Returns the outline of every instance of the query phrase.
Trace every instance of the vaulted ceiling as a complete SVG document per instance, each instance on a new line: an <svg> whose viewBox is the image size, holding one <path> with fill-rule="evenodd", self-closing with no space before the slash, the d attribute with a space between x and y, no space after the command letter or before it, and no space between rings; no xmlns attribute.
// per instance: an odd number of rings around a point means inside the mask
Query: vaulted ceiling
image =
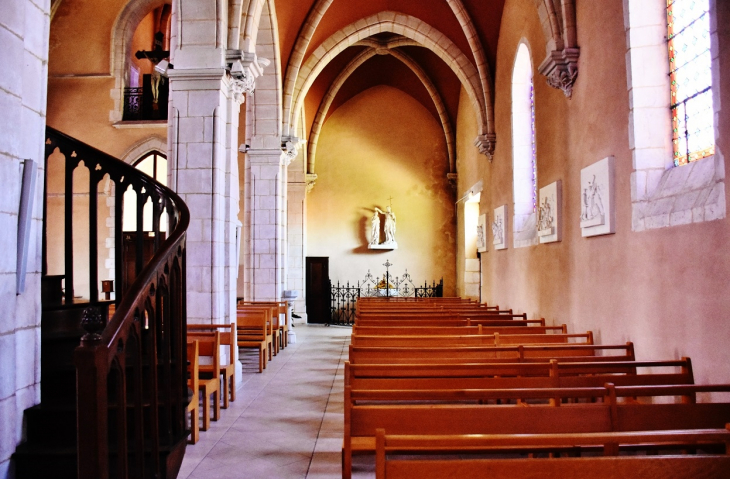
<svg viewBox="0 0 730 479"><path fill-rule="evenodd" d="M423 105L444 128L453 166L453 126L457 116L461 86L470 88L470 98L479 118L480 134L485 136L493 132L490 117L495 59L504 0L299 0L276 2L276 9L284 84L284 118L289 128L288 133L293 137L303 108L304 134L309 143L310 163L308 170L312 172L318 132L328 117L340 106L358 94L374 86L385 85L404 91Z"/></svg>

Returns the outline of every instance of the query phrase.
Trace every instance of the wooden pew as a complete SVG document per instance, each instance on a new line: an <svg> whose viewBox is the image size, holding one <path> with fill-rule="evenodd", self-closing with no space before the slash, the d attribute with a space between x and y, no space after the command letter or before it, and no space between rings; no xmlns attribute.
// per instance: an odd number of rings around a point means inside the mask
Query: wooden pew
<svg viewBox="0 0 730 479"><path fill-rule="evenodd" d="M476 311L452 310L445 311L429 310L410 310L406 311L392 312L388 311L363 313L355 317L355 324L360 324L364 321L390 321L390 324L405 324L416 323L428 319L439 319L443 320L450 319L454 320L459 319L502 320L527 320L527 314L496 314L491 311L480 312Z"/></svg>
<svg viewBox="0 0 730 479"><path fill-rule="evenodd" d="M385 347L430 347L465 346L477 346L517 344L578 344L593 345L593 332L584 333L572 334L537 334L533 335L525 334L502 335L498 333L477 335L447 335L443 336L433 335L418 336L414 335L390 336L375 336L353 335L350 342L354 346Z"/></svg>
<svg viewBox="0 0 730 479"><path fill-rule="evenodd" d="M590 357L592 361L610 360L622 361L630 361L635 360L635 355L633 343L627 341L626 345L581 345L571 344L549 345L535 345L439 347L365 347L349 345L349 359L351 363L394 364L448 362L518 362L541 361L548 359L556 358L563 362L570 361L585 361L585 357Z"/></svg>
<svg viewBox="0 0 730 479"><path fill-rule="evenodd" d="M273 305L259 305L255 306L249 305L242 305L238 304L236 308L238 315L249 313L253 313L261 311L265 311L267 328L266 327L267 343L267 348L269 355L269 360L274 356L278 354L278 347L279 343L278 339L279 335L278 320L278 307Z"/></svg>
<svg viewBox="0 0 730 479"><path fill-rule="evenodd" d="M278 310L275 316L278 320L279 338L279 344L280 348L285 348L288 344L288 334L290 322L289 313L288 302L287 300L279 301L247 301L243 300L239 301L238 305L243 306L255 306L260 305L274 307Z"/></svg>
<svg viewBox="0 0 730 479"><path fill-rule="evenodd" d="M486 327L497 327L501 326L510 327L518 327L531 326L546 327L545 318L524 320L518 319L491 319L491 317L486 319L476 318L458 318L428 318L419 320L416 324L398 324L394 326L409 327L453 327L476 326L480 324ZM391 327L395 325L393 320L371 319L361 319L355 323L356 326L371 327Z"/></svg>
<svg viewBox="0 0 730 479"><path fill-rule="evenodd" d="M259 358L259 372L261 373L266 368L267 354L270 360L271 354L269 350L269 338L268 331L269 327L268 314L268 310L257 310L255 311L245 311L237 312L237 346L240 348L254 348L258 350Z"/></svg>
<svg viewBox="0 0 730 479"><path fill-rule="evenodd" d="M539 405L533 406L453 403L447 404L406 404L399 398L390 398L391 403L383 403L382 395L389 392L345 389L343 456L343 479L351 477L352 454L374 453L375 447L375 430L381 428L398 435L505 434L564 434L579 433L721 428L730 422L730 402L698 403L639 404L635 402L621 403L616 399L637 393L638 388L623 388L610 385L603 388L565 388L490 390L454 390L455 397L509 397L517 399L543 398L547 395L560 399L553 405ZM605 401L570 404L558 406L565 399L573 397L601 396ZM682 386L681 394L686 395L694 387L704 391L730 391L730 385L713 386ZM446 392L442 391L409 391L408 394L422 398L433 392L442 398ZM676 395L668 385L661 390L660 395ZM652 396L650 387L641 387L643 395Z"/></svg>
<svg viewBox="0 0 730 479"><path fill-rule="evenodd" d="M680 360L619 362L570 362L562 363L554 359L549 362L535 363L456 364L390 365L353 364L345 361L345 386L351 386L353 390L396 390L404 392L410 389L435 390L441 389L448 390L460 389L573 388L600 387L607 383L612 383L617 386L684 385L695 384L690 358ZM651 372L638 372L647 369Z"/></svg>
<svg viewBox="0 0 730 479"><path fill-rule="evenodd" d="M213 409L212 420L217 421L220 417L220 368L219 364L220 348L220 334L218 330L213 332L188 332L187 337L189 342L194 341L198 343L198 348L199 358L207 357L210 364L208 365L199 364L199 390L202 394L203 398L203 425L200 429L204 431L209 430L211 417L211 404Z"/></svg>
<svg viewBox="0 0 730 479"><path fill-rule="evenodd" d="M229 360L225 364L219 359L220 372L223 386L222 396L223 400L222 408L226 410L229 406L229 401L235 401L236 397L235 367L237 340L235 322L230 324L187 324L188 332L205 331L211 332L216 330L220 331L220 342L223 347L227 346L229 350L228 355ZM207 366L203 366L203 372Z"/></svg>
<svg viewBox="0 0 730 479"><path fill-rule="evenodd" d="M726 428L707 429L590 433L499 435L413 435L405 436L387 435L384 429L376 430L376 479L475 477L511 478L520 477L601 478L645 477L699 477L726 478L730 470L730 431ZM525 453L538 454L548 451L570 451L595 450L598 446L604 456L559 458L549 457L525 457ZM620 450L625 448L632 451L641 450L653 451L664 448L673 452L670 456L619 456ZM715 444L721 446L721 454L704 453L688 455L681 450L707 449ZM517 456L510 458L487 458L463 457L465 451L471 454L495 454ZM428 458L428 454L439 454L439 459Z"/></svg>
<svg viewBox="0 0 730 479"><path fill-rule="evenodd" d="M497 332L501 334L545 334L556 333L567 334L567 325L555 326L534 326L528 327L524 324L517 326L494 326L486 324L479 324L475 326L466 325L462 326L423 326L419 325L407 326L362 326L355 324L352 328L352 335L375 336L436 335L493 334Z"/></svg>

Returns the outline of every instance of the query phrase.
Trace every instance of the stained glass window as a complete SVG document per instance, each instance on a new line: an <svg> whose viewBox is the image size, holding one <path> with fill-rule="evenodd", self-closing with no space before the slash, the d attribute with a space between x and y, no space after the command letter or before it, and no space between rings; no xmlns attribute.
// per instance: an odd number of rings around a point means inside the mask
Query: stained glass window
<svg viewBox="0 0 730 479"><path fill-rule="evenodd" d="M674 164L679 166L714 154L714 112L711 86L712 82L710 42L709 0L667 0L667 16L671 90L671 104L674 156Z"/></svg>
<svg viewBox="0 0 730 479"><path fill-rule="evenodd" d="M532 197L533 211L537 212L537 204L538 200L537 195L537 183L536 152L535 127L535 103L534 86L531 80L530 85L530 93L531 115L531 131L532 153L531 157L532 163Z"/></svg>

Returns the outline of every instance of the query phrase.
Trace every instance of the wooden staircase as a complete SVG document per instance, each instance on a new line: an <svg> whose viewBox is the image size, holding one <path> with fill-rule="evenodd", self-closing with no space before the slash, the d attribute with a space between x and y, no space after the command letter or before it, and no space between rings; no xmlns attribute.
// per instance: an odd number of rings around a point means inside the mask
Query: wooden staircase
<svg viewBox="0 0 730 479"><path fill-rule="evenodd" d="M56 150L65 155L66 173L65 292L61 293L59 277L43 277L42 282L41 355L41 403L25 411L25 441L17 447L13 456L16 479L52 478L56 479L157 478L175 478L179 470L189 432L185 420L185 406L189 398L186 383L185 231L189 220L187 208L177 195L129 165L48 127L45 160ZM96 230L96 192L99 181L107 174L116 184L115 225L117 253L122 251L122 196L129 184L135 189L139 206L152 199L155 254L145 265L140 247L135 252L136 266L133 276L121 266L121 253L117 254L116 285L130 285L119 289L116 301L98 301L96 237L92 233L89 238L91 299L80 301L72 296L74 283L72 221L74 191L68 192L69 177L82 160L90 172L90 230ZM169 232L165 240L160 239L160 217L165 210L168 215ZM142 207L137 208L138 237L142 238ZM44 269L45 273L46 236L44 227Z"/></svg>

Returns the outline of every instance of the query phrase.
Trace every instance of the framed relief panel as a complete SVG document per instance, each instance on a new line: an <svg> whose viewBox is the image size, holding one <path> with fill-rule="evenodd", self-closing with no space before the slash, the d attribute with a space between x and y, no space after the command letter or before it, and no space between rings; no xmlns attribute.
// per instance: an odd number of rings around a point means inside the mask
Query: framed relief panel
<svg viewBox="0 0 730 479"><path fill-rule="evenodd" d="M487 236L488 238L487 229L487 214L483 214L479 216L478 221L476 235L476 244L477 252L484 252L488 251Z"/></svg>
<svg viewBox="0 0 730 479"><path fill-rule="evenodd" d="M581 204L580 226L583 237L611 234L615 233L614 179L614 156L609 156L581 170L581 190L580 194Z"/></svg>
<svg viewBox="0 0 730 479"><path fill-rule="evenodd" d="M538 216L538 220L537 231L540 243L549 243L561 241L562 237L562 194L561 181L559 180L540 189L539 193Z"/></svg>
<svg viewBox="0 0 730 479"><path fill-rule="evenodd" d="M507 209L506 205L502 205L494 210L494 221L491 226L492 229L493 243L495 250L507 249L507 240L506 235L508 230L507 225Z"/></svg>

